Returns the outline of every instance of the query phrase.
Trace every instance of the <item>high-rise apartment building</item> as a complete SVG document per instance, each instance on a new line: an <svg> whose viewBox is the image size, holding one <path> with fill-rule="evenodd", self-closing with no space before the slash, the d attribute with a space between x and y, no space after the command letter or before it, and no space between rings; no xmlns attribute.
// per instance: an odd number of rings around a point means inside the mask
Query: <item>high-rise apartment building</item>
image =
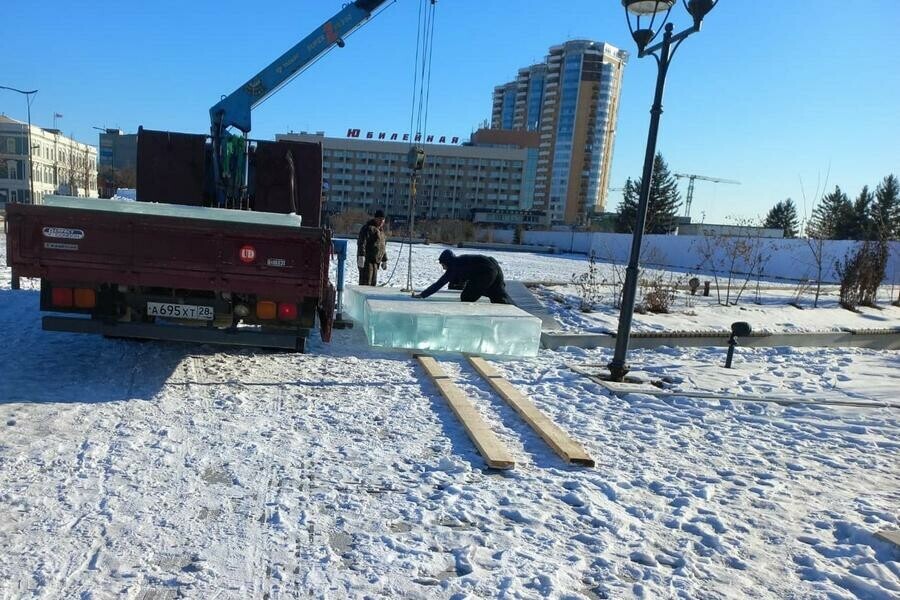
<svg viewBox="0 0 900 600"><path fill-rule="evenodd" d="M545 62L521 69L515 81L498 86L494 90L491 128L497 129L521 129L539 132L540 138L534 186L534 208L545 212L549 225L586 223L590 213L604 211L606 204L623 70L628 58L627 53L608 44L582 40L574 40L551 48Z"/></svg>

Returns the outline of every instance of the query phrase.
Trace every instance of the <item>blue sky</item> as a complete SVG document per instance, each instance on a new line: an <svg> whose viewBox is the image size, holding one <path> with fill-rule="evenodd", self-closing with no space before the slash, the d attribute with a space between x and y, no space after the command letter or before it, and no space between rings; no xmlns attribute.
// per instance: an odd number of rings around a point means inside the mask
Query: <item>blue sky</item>
<svg viewBox="0 0 900 600"><path fill-rule="evenodd" d="M721 0L698 33L682 45L669 73L658 147L674 171L740 180L740 186L698 182L691 216L711 221L763 215L776 202L790 196L803 209L802 179L808 212L817 184L839 185L852 196L891 172L900 175L900 78L896 62L900 54L900 1L870 0L864 3L841 0ZM339 10L339 0L263 0L113 1L15 0L4 7L5 34L0 37L0 55L7 57L0 73L0 85L39 89L31 112L35 123L50 127L54 111L64 114L57 126L82 141L98 144L96 126L136 131L137 127L206 133L209 107ZM492 86L514 78L517 68L542 60L548 47L576 37L608 42L632 53L625 73L613 167L613 186L640 174L656 72L653 58L637 59L619 0L442 0L438 2L428 130L437 134L466 135L490 114ZM409 129L418 0L398 0L373 21L254 111L252 137L264 139L288 130L322 130L342 137L349 127L401 132ZM25 120L24 97L0 90L0 112ZM677 26L688 25L681 5L672 11ZM614 192L609 207L619 203Z"/></svg>

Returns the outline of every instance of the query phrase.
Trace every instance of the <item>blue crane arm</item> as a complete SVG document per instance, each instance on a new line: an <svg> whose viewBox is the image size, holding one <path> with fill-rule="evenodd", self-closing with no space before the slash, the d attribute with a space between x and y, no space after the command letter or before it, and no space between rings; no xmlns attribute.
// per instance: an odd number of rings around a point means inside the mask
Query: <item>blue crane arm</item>
<svg viewBox="0 0 900 600"><path fill-rule="evenodd" d="M235 127L246 134L251 128L251 109L284 84L301 69L309 64L334 45L344 46L343 38L368 19L375 10L388 0L356 0L345 5L343 9L228 96L222 99L209 110L214 138L223 134L226 128Z"/></svg>

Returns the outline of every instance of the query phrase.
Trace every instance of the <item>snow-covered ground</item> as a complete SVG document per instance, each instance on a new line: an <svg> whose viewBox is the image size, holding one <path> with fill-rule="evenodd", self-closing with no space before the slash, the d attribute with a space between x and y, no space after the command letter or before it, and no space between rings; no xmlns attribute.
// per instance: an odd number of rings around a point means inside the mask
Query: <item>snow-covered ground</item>
<svg viewBox="0 0 900 600"><path fill-rule="evenodd" d="M541 351L538 358L495 363L510 380L586 447L598 463L594 470L567 466L455 355L439 359L519 461L514 471L489 472L437 391L406 353L367 349L358 329L337 331L331 345L314 340L307 355L181 344L111 340L91 336L42 332L33 281L12 292L5 267L0 272L0 486L0 598L567 598L894 598L900 595L900 550L872 537L877 530L900 527L900 411L881 408L841 408L658 398L636 394L617 399L566 365L605 364L611 356L604 350ZM739 349L735 370L722 371L723 350L694 348L631 352L630 361L644 371L707 389L813 398L896 399L900 390L900 354L859 349ZM584 260L504 253L500 260L509 279L567 280ZM414 284L421 288L439 275L438 246L414 248ZM400 264L394 282L405 281L405 264Z"/></svg>
<svg viewBox="0 0 900 600"><path fill-rule="evenodd" d="M849 329L900 329L900 307L890 304L897 295L890 295L890 287L882 288L880 296L881 303L878 308L859 307L857 312L846 310L839 305L837 286L824 286L817 308L813 308L813 294L804 295L799 306L795 305L796 289L782 284L769 284L761 287L758 294L756 288L745 291L738 304L725 306L723 288L721 304L713 290L710 296L691 295L684 285L679 288L669 313L661 314L650 313L634 314L633 331L730 331L730 325L736 321L747 321L756 332L776 333L825 332ZM617 328L619 311L613 304L615 293L612 286L602 286L602 300L588 312L581 309L580 290L572 285L537 286L535 292L548 309L561 324L562 329L593 332L615 332Z"/></svg>

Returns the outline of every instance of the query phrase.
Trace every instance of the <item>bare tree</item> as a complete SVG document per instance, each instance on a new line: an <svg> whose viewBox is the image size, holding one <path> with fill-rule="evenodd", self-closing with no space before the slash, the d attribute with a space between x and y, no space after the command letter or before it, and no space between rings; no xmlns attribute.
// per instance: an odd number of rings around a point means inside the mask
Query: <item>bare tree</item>
<svg viewBox="0 0 900 600"><path fill-rule="evenodd" d="M90 160L89 149L85 146L83 153L80 153L80 182L84 190L84 196L90 196L91 185L92 179L91 175L92 171Z"/></svg>
<svg viewBox="0 0 900 600"><path fill-rule="evenodd" d="M125 188L132 189L136 188L136 171L132 168L117 169L114 176L114 181L117 188Z"/></svg>
<svg viewBox="0 0 900 600"><path fill-rule="evenodd" d="M744 280L734 299L733 304L737 305L742 295L746 289L753 275L757 275L757 300L759 296L759 281L762 276L762 270L771 257L771 246L763 243L761 222L744 219L743 223L749 234L743 241L742 254L740 258L746 268Z"/></svg>
<svg viewBox="0 0 900 600"><path fill-rule="evenodd" d="M761 280L765 275L767 266L773 255L778 249L774 243L764 244L760 243L756 265L756 304L762 304L760 292Z"/></svg>
<svg viewBox="0 0 900 600"><path fill-rule="evenodd" d="M735 220L736 227L745 228L747 234L730 235L726 233L705 233L693 245L701 259L696 268L711 272L715 284L718 303L725 306L736 305L745 291L753 275L761 276L761 268L771 257L765 250L760 229L756 227L756 222L748 219ZM724 278L719 277L720 272Z"/></svg>
<svg viewBox="0 0 900 600"><path fill-rule="evenodd" d="M72 196L78 196L79 170L79 157L74 147L68 146L65 150L65 167L64 180L67 187L68 194Z"/></svg>
<svg viewBox="0 0 900 600"><path fill-rule="evenodd" d="M625 266L622 259L616 256L614 251L610 246L606 238L600 237L600 248L595 249L592 242L590 250L590 256L594 259L608 264L612 273L612 279L605 282L612 287L612 300L613 308L621 308L622 292L625 276Z"/></svg>
<svg viewBox="0 0 900 600"><path fill-rule="evenodd" d="M626 256L618 257L605 239L601 238L600 251L595 251L591 242L590 254L597 259L608 264L612 272L612 279L603 282L613 287L613 308L621 308L626 272ZM659 265L662 258L661 253L656 246L651 245L649 237L643 237L640 253L640 265Z"/></svg>
<svg viewBox="0 0 900 600"><path fill-rule="evenodd" d="M718 248L715 242L716 236L708 235L707 235L704 229L699 240L692 241L692 245L700 257L700 261L696 268L701 271L707 271L712 274L717 296L718 303L722 304L718 274Z"/></svg>
<svg viewBox="0 0 900 600"><path fill-rule="evenodd" d="M808 278L799 279L795 288L794 299L791 305L802 309L801 302L802 297L807 293L808 293L814 281Z"/></svg>
<svg viewBox="0 0 900 600"><path fill-rule="evenodd" d="M802 226L809 251L812 257L815 270L815 285L814 308L816 308L821 294L822 279L826 262L825 241L828 233L819 230L812 225L812 214L827 186L827 182L830 174L830 163L829 165L824 182L820 188L818 182L813 202L809 207L809 212L807 212L806 196L802 178L800 178L801 191L804 203L804 217ZM799 304L799 292L797 299Z"/></svg>

